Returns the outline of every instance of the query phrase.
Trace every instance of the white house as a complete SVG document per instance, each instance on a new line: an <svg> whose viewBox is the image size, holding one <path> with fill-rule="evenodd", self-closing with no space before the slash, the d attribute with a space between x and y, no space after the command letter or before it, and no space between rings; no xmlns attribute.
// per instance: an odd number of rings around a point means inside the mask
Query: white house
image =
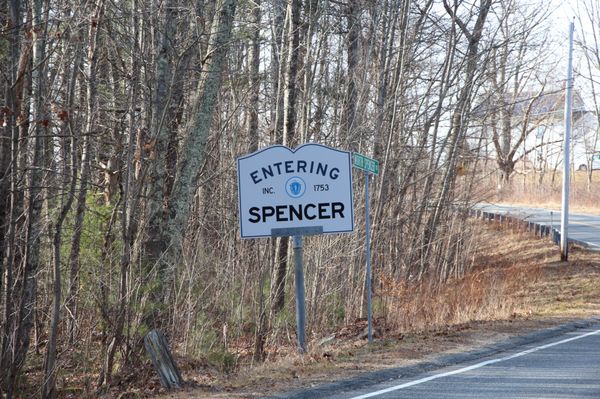
<svg viewBox="0 0 600 399"><path fill-rule="evenodd" d="M561 89L549 92L524 91L516 95L506 95L504 103L490 99L474 108L474 115L482 125L484 139L483 148L479 151L490 158L498 159L494 138L503 150L504 156L520 142L511 161L519 162L518 170L526 169L542 171L556 169L562 165L563 153L565 91ZM591 167L600 169L600 141L598 137L598 121L594 112L590 111L579 92L575 90L573 94L573 116L572 120L571 163L573 168L584 170ZM510 114L510 123L504 123L501 106L505 106L504 110ZM506 126L510 126L510 138L502 137L502 132ZM522 135L526 136L520 143ZM594 157L599 159L592 163Z"/></svg>

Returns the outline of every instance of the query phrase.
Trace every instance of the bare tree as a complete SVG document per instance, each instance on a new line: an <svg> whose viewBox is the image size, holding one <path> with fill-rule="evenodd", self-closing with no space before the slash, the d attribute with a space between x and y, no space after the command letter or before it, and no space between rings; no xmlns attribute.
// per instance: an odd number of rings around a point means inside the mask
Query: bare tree
<svg viewBox="0 0 600 399"><path fill-rule="evenodd" d="M436 228L442 216L447 210L450 191L456 177L456 168L459 157L459 152L464 140L467 124L465 119L468 112L475 87L475 76L479 66L480 55L479 48L483 33L486 20L492 4L492 0L481 0L474 14L476 19L472 29L468 29L468 24L457 15L457 3L451 6L444 0L444 6L447 12L451 16L453 24L457 25L467 40L467 52L465 58L465 65L464 77L451 118L451 124L448 136L448 142L446 168L442 182L442 187L434 201L434 208L428 220L423 239L426 254L431 250L431 244L436 234ZM420 275L426 270L421 270Z"/></svg>
<svg viewBox="0 0 600 399"><path fill-rule="evenodd" d="M40 240L43 229L41 215L43 200L42 196L44 157L44 141L49 123L48 111L43 100L47 89L44 73L46 66L46 42L48 9L44 7L42 1L34 1L31 6L32 25L36 27L32 39L32 62L37 68L32 71L31 80L32 84L31 99L32 119L34 123L31 136L27 138L32 154L30 169L27 175L27 187L25 249L22 265L13 295L17 297L16 317L12 321L9 334L13 336L9 343L10 347L3 348L8 361L4 364L6 388L6 394L9 398L13 396L17 376L24 364L30 344L30 336L33 325L37 285L37 273L40 266Z"/></svg>
<svg viewBox="0 0 600 399"><path fill-rule="evenodd" d="M495 16L497 28L494 38L496 42L488 64L491 88L487 95L489 100L484 102L479 112L484 114L483 122L491 126L492 140L496 155L496 161L501 174L502 185L508 183L514 171L518 155L527 138L548 116L541 112L545 105L554 98L553 93L545 93L547 78L540 67L545 60L547 52L546 45L549 41L544 31L543 22L548 18L548 8L541 8L530 11L526 10L515 1L501 3Z"/></svg>
<svg viewBox="0 0 600 399"><path fill-rule="evenodd" d="M285 64L285 71L283 105L283 144L293 148L297 146L298 142L296 127L296 114L297 112L296 103L298 96L297 79L299 66L300 22L301 4L299 0L288 0L287 7L288 30L287 35L288 40L286 49L288 58ZM277 267L275 279L275 296L273 309L277 312L283 308L285 301L285 281L287 272L289 245L289 240L286 236L279 239L279 244L277 250Z"/></svg>
<svg viewBox="0 0 600 399"><path fill-rule="evenodd" d="M79 136L73 132L72 120L66 110L72 110L75 99L75 89L82 56L81 45L77 44L72 47L68 47L63 56L66 60L73 57L74 63L64 62L62 71L60 71L65 89L64 95L65 99L61 107L58 115L61 122L60 131L63 138L61 141L63 162L62 170L62 181L60 186L65 188L58 193L60 210L53 224L52 249L53 279L53 302L46 353L44 369L44 378L42 386L42 397L56 397L56 375L57 369L56 362L62 292L61 264L62 260L61 252L64 234L63 227L75 198L78 173L78 158ZM71 318L71 340L73 336L75 322ZM66 31L67 37L73 32Z"/></svg>
<svg viewBox="0 0 600 399"><path fill-rule="evenodd" d="M199 84L196 93L196 98L192 106L194 117L185 129L181 151L178 158L177 172L174 180L172 194L173 201L170 205L165 238L169 240L168 252L171 269L166 280L167 284L174 284L174 267L179 262L185 229L189 217L190 207L193 195L197 187L196 180L203 159L206 142L219 92L224 64L232 29L236 5L236 0L224 0L220 7L219 12L213 27L211 41L207 52L211 57L204 63L205 75Z"/></svg>

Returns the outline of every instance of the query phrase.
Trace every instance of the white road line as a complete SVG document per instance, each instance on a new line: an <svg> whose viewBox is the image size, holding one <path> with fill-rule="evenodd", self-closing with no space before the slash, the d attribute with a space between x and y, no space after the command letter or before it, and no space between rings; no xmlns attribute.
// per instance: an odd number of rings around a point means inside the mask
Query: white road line
<svg viewBox="0 0 600 399"><path fill-rule="evenodd" d="M364 399L373 397L410 387L441 378L458 374L477 369L489 365L513 359L538 351L580 339L600 333L600 330L596 330L584 334L559 341L536 347L514 354L501 358L489 360L469 366L459 369L439 374L434 375L420 379L366 394L350 398L348 399Z"/></svg>

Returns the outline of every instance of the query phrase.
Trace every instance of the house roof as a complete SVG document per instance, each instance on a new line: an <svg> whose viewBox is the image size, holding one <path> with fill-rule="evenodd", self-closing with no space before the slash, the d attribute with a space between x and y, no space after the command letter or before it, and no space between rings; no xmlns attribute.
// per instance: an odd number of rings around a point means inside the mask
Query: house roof
<svg viewBox="0 0 600 399"><path fill-rule="evenodd" d="M537 120L549 119L556 122L563 120L564 116L565 90L561 90L543 93L528 91L524 91L516 95L512 94L505 94L505 103L508 107L512 107L512 116L517 119L522 119L531 106L530 118ZM492 95L474 108L473 113L476 118L480 119L484 119L494 112L499 112L502 106ZM574 90L572 106L573 114L574 119L578 119L584 114L590 112L586 107L581 95L578 90Z"/></svg>

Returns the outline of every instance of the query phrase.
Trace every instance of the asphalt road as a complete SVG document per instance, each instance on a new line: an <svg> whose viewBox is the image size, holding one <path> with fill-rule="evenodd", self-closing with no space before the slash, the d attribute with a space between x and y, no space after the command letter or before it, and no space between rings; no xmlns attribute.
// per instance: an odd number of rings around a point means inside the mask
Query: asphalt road
<svg viewBox="0 0 600 399"><path fill-rule="evenodd" d="M546 209L505 205L485 204L477 207L486 212L504 214L541 224L551 226L560 231L561 227L561 215L560 211L553 211ZM600 251L600 216L590 215L575 213L569 213L568 234L569 239L575 240L586 244L590 249Z"/></svg>
<svg viewBox="0 0 600 399"><path fill-rule="evenodd" d="M465 352L443 355L413 365L368 372L355 377L318 386L275 394L266 399L301 399L432 398L548 398L556 399L567 398L600 398L600 316L592 319L577 321L511 338Z"/></svg>
<svg viewBox="0 0 600 399"><path fill-rule="evenodd" d="M324 396L333 399L357 399L376 398L380 399L421 398L435 399L466 398L600 398L600 323L589 328L573 331L554 338L517 348L512 351L466 364L459 364L430 372L423 375L406 379L397 379L366 388Z"/></svg>

